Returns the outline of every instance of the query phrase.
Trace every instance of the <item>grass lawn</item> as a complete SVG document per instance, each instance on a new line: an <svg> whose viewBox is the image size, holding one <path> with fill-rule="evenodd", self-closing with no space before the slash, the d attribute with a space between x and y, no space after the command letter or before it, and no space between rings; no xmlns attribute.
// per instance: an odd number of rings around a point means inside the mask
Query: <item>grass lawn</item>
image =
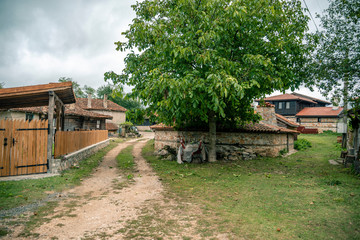
<svg viewBox="0 0 360 240"><path fill-rule="evenodd" d="M79 167L66 170L59 176L32 180L8 181L0 182L0 210L5 210L16 207L29 204L42 199L46 198L49 193L54 192L59 192L63 190L80 184L82 179L90 175L92 171L100 162L105 154L120 142L125 141L122 139L116 139L115 141L111 141L109 145L90 157L80 162Z"/></svg>
<svg viewBox="0 0 360 240"><path fill-rule="evenodd" d="M337 159L340 154L340 146L336 142L336 134L320 134L318 135L300 135L299 138L304 138L312 142L312 147L284 158L259 158L255 160L230 162L221 161L209 164L184 164L180 165L173 161L158 160L153 154L153 142L149 142L143 150L143 155L151 164L162 180L169 192L183 201L194 202L202 206L204 217L198 222L202 226L216 226L217 232L231 233L234 239L360 239L360 181L358 176L353 175L349 169L345 169L341 166L334 166L329 164L328 159ZM212 232L203 232L204 237L211 237Z"/></svg>

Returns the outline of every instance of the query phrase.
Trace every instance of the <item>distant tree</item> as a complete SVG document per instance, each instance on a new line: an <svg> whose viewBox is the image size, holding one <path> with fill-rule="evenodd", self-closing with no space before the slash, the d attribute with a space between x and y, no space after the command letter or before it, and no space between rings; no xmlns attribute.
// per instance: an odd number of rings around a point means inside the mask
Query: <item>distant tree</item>
<svg viewBox="0 0 360 240"><path fill-rule="evenodd" d="M0 89L2 89L4 87L5 83L1 82L0 85Z"/></svg>
<svg viewBox="0 0 360 240"><path fill-rule="evenodd" d="M344 106L344 112L347 111L349 100L359 97L360 89L360 0L348 0L344 1L334 0L330 0L330 4L328 8L320 18L323 31L319 32L319 37L320 41L316 53L316 61L314 74L317 82L316 82L323 95L331 98L333 102L342 102ZM347 122L346 117L345 113L345 122Z"/></svg>
<svg viewBox="0 0 360 240"><path fill-rule="evenodd" d="M113 80L114 84L127 84L134 87L131 92L158 114L160 120L168 124L179 126L194 124L209 127L210 142L209 161L216 161L215 143L217 123L230 122L233 126L238 122L255 121L259 119L250 106L254 98L258 98L277 90L283 91L299 87L306 77L304 69L313 46L307 39L308 19L304 14L299 0L276 0L272 1L262 0L257 1L251 0L144 0L133 5L136 16L125 35L127 42L117 42L117 51L131 51L125 59L125 67L121 75L111 72L106 73L104 78ZM136 47L138 51L133 51Z"/></svg>
<svg viewBox="0 0 360 240"><path fill-rule="evenodd" d="M128 110L126 113L126 121L132 122L134 124L139 125L143 123L145 119L145 113L146 113L144 109L141 109L137 108L137 109Z"/></svg>
<svg viewBox="0 0 360 240"><path fill-rule="evenodd" d="M73 89L76 97L79 98L85 98L86 96L86 95L83 91L80 86L77 82L72 80L72 78L60 77L58 81L59 82L66 82L71 81L72 83Z"/></svg>
<svg viewBox="0 0 360 240"><path fill-rule="evenodd" d="M90 94L95 97L95 92L97 91L93 88L89 86L85 85L84 84L84 88L83 88L86 95L89 95Z"/></svg>
<svg viewBox="0 0 360 240"><path fill-rule="evenodd" d="M103 99L104 95L107 95L109 97L112 95L113 91L112 87L109 83L108 85L103 85L99 87L96 91L97 96L99 99Z"/></svg>

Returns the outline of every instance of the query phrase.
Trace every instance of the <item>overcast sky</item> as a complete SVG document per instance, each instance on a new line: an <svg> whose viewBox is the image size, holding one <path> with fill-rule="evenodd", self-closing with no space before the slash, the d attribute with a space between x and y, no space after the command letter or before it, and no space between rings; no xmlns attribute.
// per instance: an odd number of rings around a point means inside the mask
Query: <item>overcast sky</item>
<svg viewBox="0 0 360 240"><path fill-rule="evenodd" d="M0 0L0 82L5 83L5 88L56 82L61 77L69 77L76 81L82 86L86 85L96 88L105 84L103 78L104 72L111 70L119 74L124 66L123 60L126 55L115 50L114 41L124 40L121 33L127 29L135 15L131 7L135 0L26 0ZM320 13L328 6L327 0L305 0L314 18L315 12ZM325 99L317 92L312 93L305 89L299 89L302 93ZM315 30L315 24L311 21L309 25L310 30ZM318 26L320 21L315 19Z"/></svg>

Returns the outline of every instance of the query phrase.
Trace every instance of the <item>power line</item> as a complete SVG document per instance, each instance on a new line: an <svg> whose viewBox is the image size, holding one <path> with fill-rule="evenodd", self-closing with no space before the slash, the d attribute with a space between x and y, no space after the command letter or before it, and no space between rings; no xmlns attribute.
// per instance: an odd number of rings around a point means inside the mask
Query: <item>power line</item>
<svg viewBox="0 0 360 240"><path fill-rule="evenodd" d="M319 31L317 26L311 13L309 9L305 0L303 0L304 3L307 9L314 24L317 30L318 31Z"/></svg>

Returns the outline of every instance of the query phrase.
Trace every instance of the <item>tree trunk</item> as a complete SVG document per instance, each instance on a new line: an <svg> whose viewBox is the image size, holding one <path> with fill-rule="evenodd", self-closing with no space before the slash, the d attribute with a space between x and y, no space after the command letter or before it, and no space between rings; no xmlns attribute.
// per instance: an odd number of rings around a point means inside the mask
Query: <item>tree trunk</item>
<svg viewBox="0 0 360 240"><path fill-rule="evenodd" d="M347 114L348 96L348 76L346 73L344 80L344 85L343 94L344 100L343 98L344 104L343 112L344 114L344 121L347 128L348 120ZM342 142L342 148L348 148L349 144L348 134L347 133L343 133L343 139L345 139L346 140Z"/></svg>
<svg viewBox="0 0 360 240"><path fill-rule="evenodd" d="M212 111L209 115L209 140L210 144L209 149L209 162L215 162L216 160L216 124L215 115Z"/></svg>

